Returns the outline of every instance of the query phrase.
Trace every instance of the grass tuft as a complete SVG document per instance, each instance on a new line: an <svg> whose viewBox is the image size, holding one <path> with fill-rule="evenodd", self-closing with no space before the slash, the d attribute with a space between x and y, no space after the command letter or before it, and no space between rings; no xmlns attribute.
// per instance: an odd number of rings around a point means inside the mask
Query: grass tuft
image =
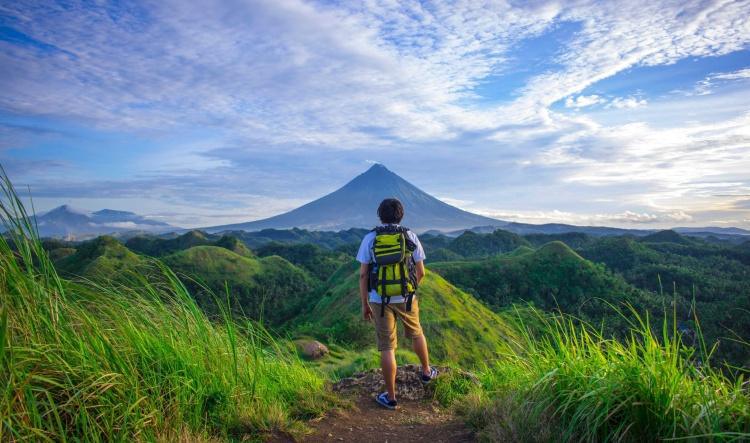
<svg viewBox="0 0 750 443"><path fill-rule="evenodd" d="M118 277L117 283L70 282L60 278L38 239L37 231L4 171L0 167L0 218L7 232L0 239L0 420L0 441L54 441L211 440L217 437L256 437L266 432L302 432L298 420L317 416L332 405L319 372L304 366L295 353L254 322L237 323L226 310L223 323L210 323L176 275L158 261L151 261L149 275L159 275L156 280L133 274Z"/></svg>
<svg viewBox="0 0 750 443"><path fill-rule="evenodd" d="M656 334L649 326L649 321L631 310L628 317L633 326L626 339L620 340L610 338L588 325L563 314L552 316L530 309L535 316L533 329L519 319L520 346L480 372L481 387L462 392L456 406L486 439L494 441L511 440L536 441L634 441L677 440L737 441L750 439L750 399L744 376L729 377L725 373L700 362L692 349L685 348L665 319L663 329ZM443 398L451 398L451 393L442 393Z"/></svg>

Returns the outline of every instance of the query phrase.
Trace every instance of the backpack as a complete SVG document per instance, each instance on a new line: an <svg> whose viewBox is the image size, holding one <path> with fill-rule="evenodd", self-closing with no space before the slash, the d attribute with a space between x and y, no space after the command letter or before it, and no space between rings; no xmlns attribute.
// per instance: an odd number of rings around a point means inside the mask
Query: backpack
<svg viewBox="0 0 750 443"><path fill-rule="evenodd" d="M417 289L416 266L413 256L416 246L407 235L408 229L400 226L388 225L378 227L372 230L376 234L373 244L374 263L370 265L368 284L368 291L374 289L381 297L381 310L380 317L384 316L385 306L389 303L392 296L405 296L406 310L411 311L413 296Z"/></svg>

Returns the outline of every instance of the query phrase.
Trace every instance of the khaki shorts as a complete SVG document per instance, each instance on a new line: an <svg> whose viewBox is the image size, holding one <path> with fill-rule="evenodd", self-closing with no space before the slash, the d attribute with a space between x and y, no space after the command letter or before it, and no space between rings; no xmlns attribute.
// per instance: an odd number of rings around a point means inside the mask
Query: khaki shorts
<svg viewBox="0 0 750 443"><path fill-rule="evenodd" d="M415 295L410 311L406 311L405 303L390 303L385 306L384 316L380 317L381 305L377 303L372 303L373 318L375 319L377 338L377 346L379 351L390 350L395 350L397 346L397 341L396 318L400 318L404 327L406 337L413 339L423 334L419 318L419 310L417 298Z"/></svg>

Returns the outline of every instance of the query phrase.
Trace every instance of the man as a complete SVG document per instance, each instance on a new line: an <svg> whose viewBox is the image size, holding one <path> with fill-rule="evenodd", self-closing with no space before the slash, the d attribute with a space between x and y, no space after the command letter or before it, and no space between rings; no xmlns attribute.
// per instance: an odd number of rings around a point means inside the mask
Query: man
<svg viewBox="0 0 750 443"><path fill-rule="evenodd" d="M356 258L361 263L359 283L363 320L368 321L375 321L377 336L377 347L381 354L381 367L387 391L376 396L376 401L383 407L393 410L397 407L395 380L397 367L395 357L395 350L397 346L396 320L400 318L405 329L405 335L412 340L413 349L421 361L422 369L422 382L427 385L437 374L436 369L431 367L429 363L427 343L420 326L418 303L415 292L425 273L423 261L425 257L424 251L416 234L399 225L404 215L404 207L398 199L390 198L382 201L377 212L382 225L369 233L363 239ZM387 267L376 253L376 240L383 233L397 238L400 232L407 246L400 248L406 252L400 261L390 265L401 269L400 275L405 275L404 270L409 269L407 282L402 277L396 296L384 284L395 285L393 270L389 280L384 280L383 273L378 277L378 267ZM371 304L377 305L374 313Z"/></svg>

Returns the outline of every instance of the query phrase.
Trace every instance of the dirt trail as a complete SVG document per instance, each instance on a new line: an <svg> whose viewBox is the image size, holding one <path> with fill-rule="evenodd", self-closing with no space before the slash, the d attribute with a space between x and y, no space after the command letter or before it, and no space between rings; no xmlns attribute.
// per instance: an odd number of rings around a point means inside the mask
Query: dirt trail
<svg viewBox="0 0 750 443"><path fill-rule="evenodd" d="M302 439L302 442L412 442L471 442L475 441L471 432L461 420L432 400L432 393L430 388L425 389L419 381L418 367L411 365L399 367L397 378L399 397L399 408L395 411L389 411L379 406L374 399L375 394L383 391L382 377L379 370L368 371L340 381L334 385L333 389L344 397L351 398L354 404L354 408L341 411L336 411L320 420L309 423L315 432Z"/></svg>

